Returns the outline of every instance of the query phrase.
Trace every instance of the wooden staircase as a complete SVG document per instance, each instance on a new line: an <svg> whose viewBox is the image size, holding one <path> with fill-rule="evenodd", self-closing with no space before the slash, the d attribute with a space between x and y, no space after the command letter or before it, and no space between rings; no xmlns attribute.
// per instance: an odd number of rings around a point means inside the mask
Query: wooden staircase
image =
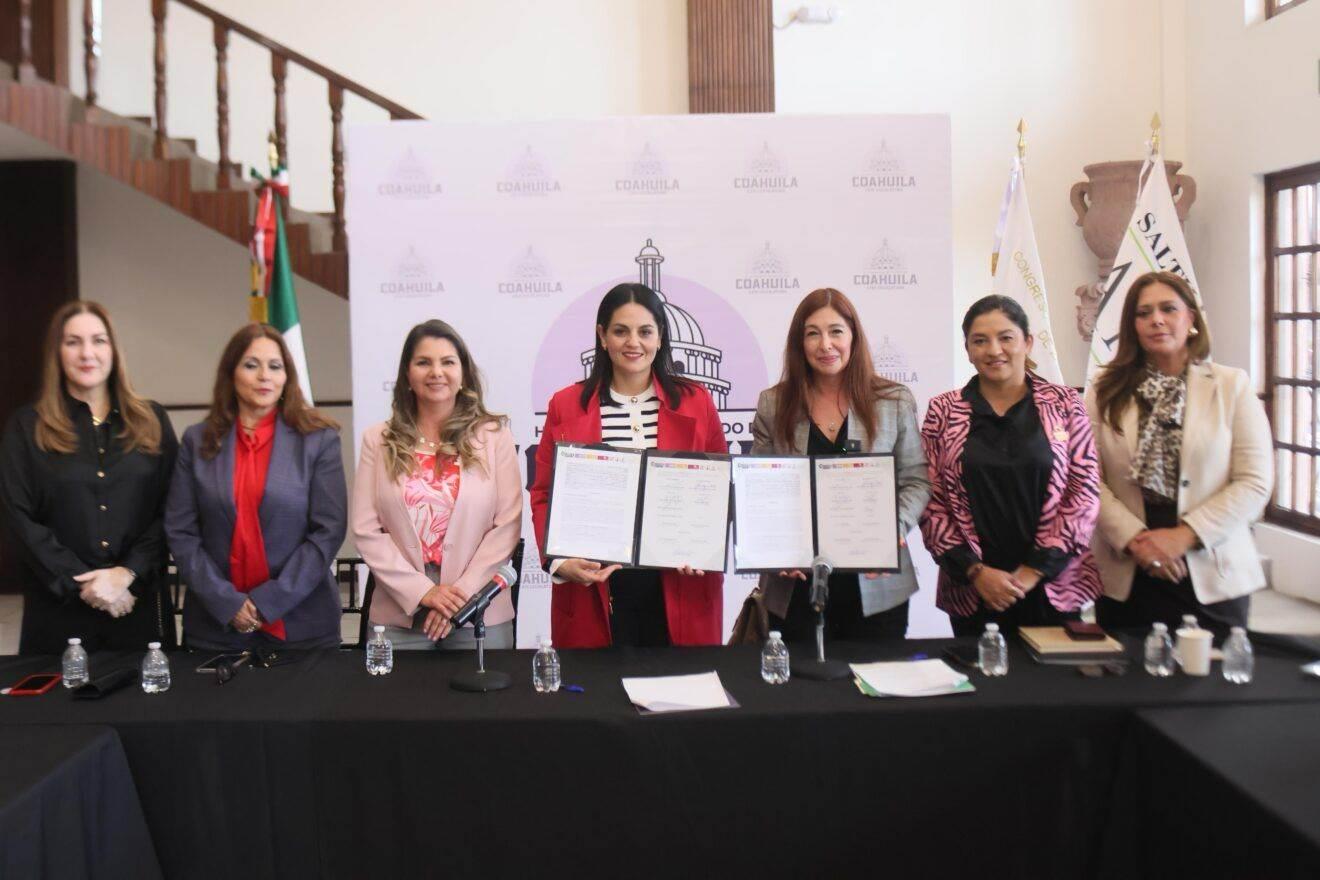
<svg viewBox="0 0 1320 880"><path fill-rule="evenodd" d="M341 128L343 93L349 90L388 110L394 119L421 117L193 0L173 0L213 19L217 69L217 123L220 134L219 162L197 156L195 139L167 137L165 120L165 18L168 0L153 0L152 9L156 32L156 117L119 117L95 104L96 58L92 1L86 0L84 23L88 93L86 99L36 77L22 57L30 58L30 46L21 45L18 71L0 62L0 125L10 126L74 159L132 187L245 246L251 241L256 185L243 180L240 169L228 159L228 82L226 66L229 35L235 32L271 50L276 104L274 132L278 149L284 156L285 133L284 77L290 61L327 79L333 126L332 142L334 211L325 215L287 208L286 232L294 273L346 299L349 292L347 241L344 231L343 149Z"/></svg>

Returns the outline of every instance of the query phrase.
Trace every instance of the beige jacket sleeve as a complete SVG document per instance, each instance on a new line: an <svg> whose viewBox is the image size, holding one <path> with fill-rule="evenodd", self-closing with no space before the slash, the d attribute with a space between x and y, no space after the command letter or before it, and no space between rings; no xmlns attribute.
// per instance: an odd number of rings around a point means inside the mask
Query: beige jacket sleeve
<svg viewBox="0 0 1320 880"><path fill-rule="evenodd" d="M1094 386L1087 388L1085 395L1085 408L1092 427L1101 467L1100 492L1100 507L1096 528L1104 539L1117 553L1122 554L1135 536L1147 528L1145 522L1116 495L1110 484L1111 480L1119 481L1129 479L1127 474L1108 474L1106 467L1107 451L1126 441L1113 428L1103 421L1097 405Z"/></svg>
<svg viewBox="0 0 1320 880"><path fill-rule="evenodd" d="M1223 541L1235 529L1260 518L1271 496L1273 487L1273 443L1271 429L1262 404L1252 391L1249 378L1245 372L1236 369L1232 374L1232 386L1221 389L1233 395L1231 424L1222 427L1232 432L1230 471L1225 485L1195 508L1184 513L1182 520L1195 531L1202 543L1210 549Z"/></svg>

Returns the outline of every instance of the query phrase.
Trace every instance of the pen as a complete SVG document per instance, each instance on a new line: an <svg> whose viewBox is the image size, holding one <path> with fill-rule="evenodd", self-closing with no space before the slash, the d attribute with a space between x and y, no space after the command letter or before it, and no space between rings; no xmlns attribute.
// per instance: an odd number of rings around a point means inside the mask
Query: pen
<svg viewBox="0 0 1320 880"><path fill-rule="evenodd" d="M912 655L910 659L916 661L928 659L928 655L924 652L920 652Z"/></svg>
<svg viewBox="0 0 1320 880"><path fill-rule="evenodd" d="M571 693L583 693L586 691L582 686L573 684L561 684L561 690Z"/></svg>

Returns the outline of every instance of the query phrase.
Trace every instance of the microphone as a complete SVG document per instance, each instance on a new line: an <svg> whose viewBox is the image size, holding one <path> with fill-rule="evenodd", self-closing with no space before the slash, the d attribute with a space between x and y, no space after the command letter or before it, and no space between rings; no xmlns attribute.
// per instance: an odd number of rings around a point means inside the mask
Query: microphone
<svg viewBox="0 0 1320 880"><path fill-rule="evenodd" d="M517 579L517 574L511 562L505 562L493 577L491 581L476 593L472 595L464 605L451 619L454 629L460 628L468 623L489 605L502 588L511 586Z"/></svg>
<svg viewBox="0 0 1320 880"><path fill-rule="evenodd" d="M810 603L813 609L818 612L823 611L828 599L828 579L834 568L833 564L826 556L816 556L812 563L812 583L810 597Z"/></svg>

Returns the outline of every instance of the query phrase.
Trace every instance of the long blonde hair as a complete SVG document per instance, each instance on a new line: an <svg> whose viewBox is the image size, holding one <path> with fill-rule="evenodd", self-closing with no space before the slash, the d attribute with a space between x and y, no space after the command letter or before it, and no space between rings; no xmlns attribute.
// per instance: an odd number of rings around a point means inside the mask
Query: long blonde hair
<svg viewBox="0 0 1320 880"><path fill-rule="evenodd" d="M445 339L455 347L462 370L462 385L456 397L454 408L441 430L439 453L458 457L463 468L485 468L478 455L475 440L477 434L483 427L503 425L504 416L491 413L485 407L480 376L467 347L455 329L444 321L433 319L413 326L404 342L393 392L391 416L382 435L384 458L388 474L395 480L413 471L416 463L414 451L419 442L420 432L417 426L418 403L408 381L409 367L417 347L424 338ZM437 455L437 470L442 463Z"/></svg>
<svg viewBox="0 0 1320 880"><path fill-rule="evenodd" d="M119 435L125 451L139 451L149 454L159 454L162 429L159 419L149 403L133 391L112 324L104 307L95 302L76 300L63 305L52 317L46 337L41 390L35 405L36 414L35 443L42 451L68 454L77 451L78 437L64 401L65 379L60 355L66 323L77 314L92 314L103 323L110 343L113 361L108 379L108 386L118 408L123 427Z"/></svg>

